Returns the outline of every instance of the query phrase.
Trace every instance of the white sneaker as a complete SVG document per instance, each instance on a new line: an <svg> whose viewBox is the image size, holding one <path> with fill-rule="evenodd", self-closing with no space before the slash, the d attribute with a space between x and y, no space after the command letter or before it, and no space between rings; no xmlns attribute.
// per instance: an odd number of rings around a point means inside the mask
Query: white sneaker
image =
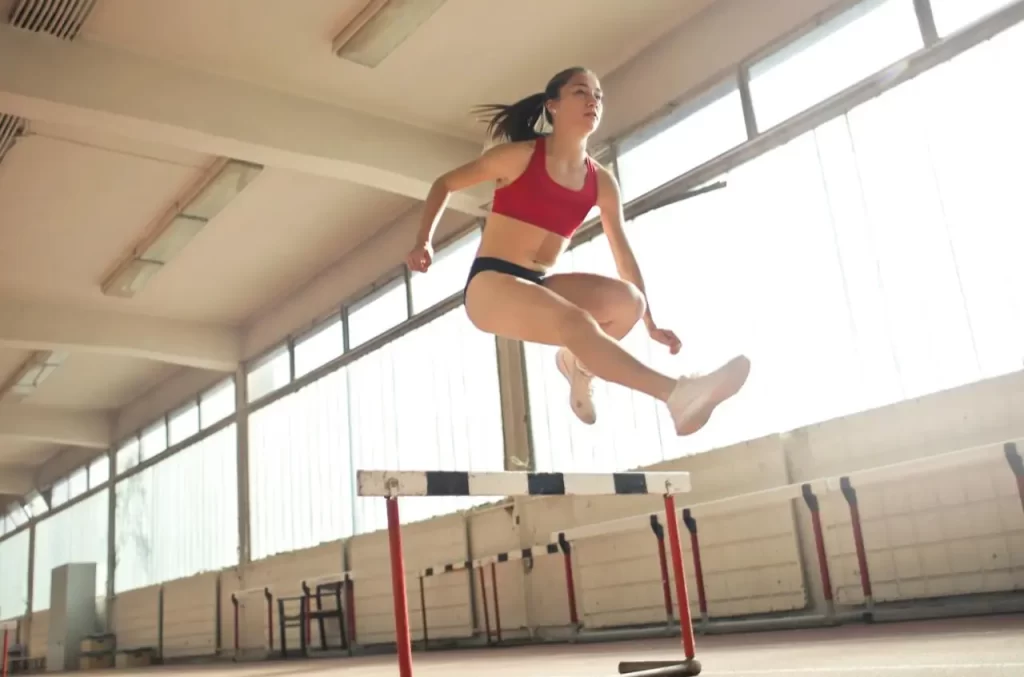
<svg viewBox="0 0 1024 677"><path fill-rule="evenodd" d="M556 352L556 364L560 373L568 380L570 387L570 404L573 411L579 420L588 425L596 423L596 411L593 399L593 375L582 369L575 357L568 349L563 347Z"/></svg>
<svg viewBox="0 0 1024 677"><path fill-rule="evenodd" d="M750 360L744 356L738 356L709 374L696 377L681 377L667 402L668 408L678 435L690 435L701 429L708 421L715 408L724 401L737 393L745 383L750 371Z"/></svg>

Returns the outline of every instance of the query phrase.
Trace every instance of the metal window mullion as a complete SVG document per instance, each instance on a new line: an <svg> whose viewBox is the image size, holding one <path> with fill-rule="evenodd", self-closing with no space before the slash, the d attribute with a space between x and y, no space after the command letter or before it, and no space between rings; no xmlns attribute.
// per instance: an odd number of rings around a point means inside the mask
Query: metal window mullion
<svg viewBox="0 0 1024 677"><path fill-rule="evenodd" d="M106 606L106 630L112 633L114 629L114 619L113 606L116 602L116 582L117 550L116 545L117 529L116 470L117 446L108 449L108 465L110 472L110 476L106 485L109 492L108 497L108 532L107 555Z"/></svg>
<svg viewBox="0 0 1024 677"><path fill-rule="evenodd" d="M407 315L406 321L415 315L412 289L411 278L412 277L410 268L407 266L403 266L403 278L405 286L406 295Z"/></svg>
<svg viewBox="0 0 1024 677"><path fill-rule="evenodd" d="M922 39L925 47L930 47L939 41L939 39L930 0L913 0L916 14ZM971 0L961 0L966 2Z"/></svg>
<svg viewBox="0 0 1024 677"><path fill-rule="evenodd" d="M249 421L249 408L247 400L247 372L241 364L234 374L235 388L235 414L227 419L234 419L236 427L236 461L238 552L238 565L244 565L251 562L251 542L252 538L251 515Z"/></svg>
<svg viewBox="0 0 1024 677"><path fill-rule="evenodd" d="M289 363L289 384L294 382L296 378L295 340L293 336L289 336L286 342L286 350L288 351Z"/></svg>
<svg viewBox="0 0 1024 677"><path fill-rule="evenodd" d="M737 75L737 85L740 96L747 136L748 140L752 140L758 136L758 127L752 97L750 86L750 76L749 65L743 63L738 70Z"/></svg>

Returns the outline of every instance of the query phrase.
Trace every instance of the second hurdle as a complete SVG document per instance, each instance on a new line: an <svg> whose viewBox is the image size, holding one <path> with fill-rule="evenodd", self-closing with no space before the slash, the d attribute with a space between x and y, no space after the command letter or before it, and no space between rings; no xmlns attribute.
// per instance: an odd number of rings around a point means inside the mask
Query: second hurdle
<svg viewBox="0 0 1024 677"><path fill-rule="evenodd" d="M686 472L555 473L430 471L394 471L360 470L357 474L357 494L362 497L382 497L386 499L397 647L400 677L412 677L412 653L405 566L398 499L402 497L458 497L481 496L489 497L564 496L662 495L679 610L684 659L676 660L619 664L619 672L629 672L638 677L673 677L698 675L702 668L695 656L695 646L685 574L675 494L691 491L690 475Z"/></svg>

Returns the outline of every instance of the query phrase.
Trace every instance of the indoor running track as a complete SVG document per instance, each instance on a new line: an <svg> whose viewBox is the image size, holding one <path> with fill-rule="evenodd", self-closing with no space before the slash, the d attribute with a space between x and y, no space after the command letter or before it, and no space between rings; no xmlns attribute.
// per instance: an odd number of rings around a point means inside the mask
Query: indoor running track
<svg viewBox="0 0 1024 677"><path fill-rule="evenodd" d="M698 654L705 677L793 677L863 675L892 677L1024 677L1024 614L938 621L849 626L838 628L697 637ZM646 641L479 650L414 654L414 677L611 677L617 674L618 660L657 660L679 656L679 640ZM398 677L397 664L394 655L369 658L210 665L164 666L142 670L95 673L122 676L133 674L167 677L179 674L197 677L228 675L326 677Z"/></svg>

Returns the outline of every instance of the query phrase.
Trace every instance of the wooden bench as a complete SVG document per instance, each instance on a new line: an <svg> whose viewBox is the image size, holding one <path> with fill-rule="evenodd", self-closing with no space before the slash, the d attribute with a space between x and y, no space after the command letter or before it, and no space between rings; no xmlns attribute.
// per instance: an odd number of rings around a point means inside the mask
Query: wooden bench
<svg viewBox="0 0 1024 677"><path fill-rule="evenodd" d="M43 656L30 656L14 655L9 652L8 659L9 672L12 674L20 674L40 673L45 671L46 663L46 658Z"/></svg>
<svg viewBox="0 0 1024 677"><path fill-rule="evenodd" d="M116 645L116 636L111 633L99 633L86 636L80 643L79 662L78 666L81 671L113 668L115 664L114 657L114 649Z"/></svg>
<svg viewBox="0 0 1024 677"><path fill-rule="evenodd" d="M158 662L158 650L154 647L142 646L144 647L121 648L117 649L115 653L116 654L115 665L118 669L150 666Z"/></svg>

